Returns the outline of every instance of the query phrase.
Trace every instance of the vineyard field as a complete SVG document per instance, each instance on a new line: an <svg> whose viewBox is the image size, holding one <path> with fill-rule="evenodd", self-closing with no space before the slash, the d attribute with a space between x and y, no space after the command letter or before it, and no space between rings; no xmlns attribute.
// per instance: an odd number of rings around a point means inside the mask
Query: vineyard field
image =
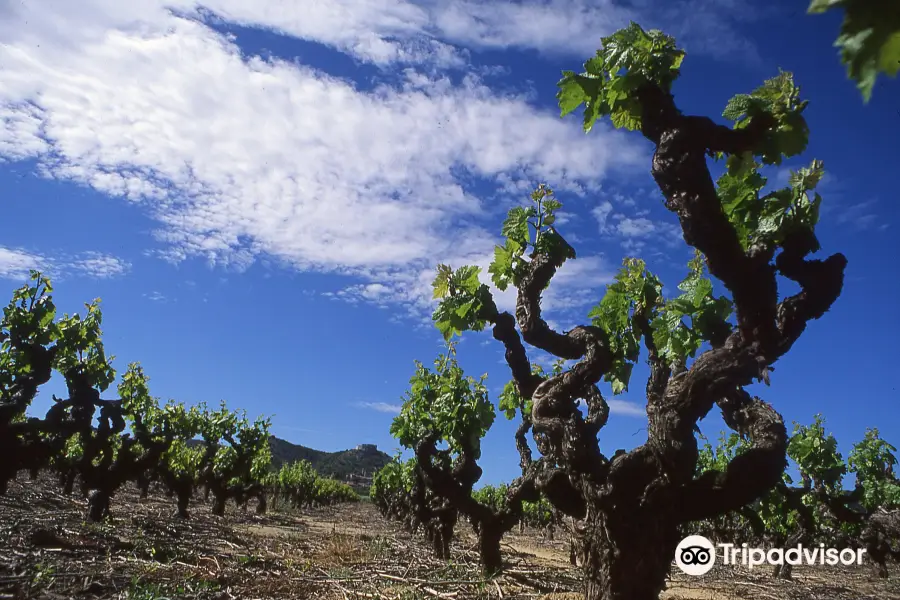
<svg viewBox="0 0 900 600"><path fill-rule="evenodd" d="M188 521L172 518L172 501L154 490L143 500L131 485L119 491L111 522L97 524L84 522L85 502L77 496L62 496L53 480L42 473L35 481L20 476L0 500L0 535L5 542L0 553L0 598L118 600L301 598L335 600L371 598L411 600L441 598L538 598L546 600L568 600L581 597L579 569L570 565L565 535L559 531L553 541L532 530L510 532L504 539L505 571L494 579L482 578L473 533L461 524L448 561L434 559L423 536L412 536L381 517L370 502L343 504L336 507L283 512L275 505L266 516L228 506L225 517L214 517L205 503L198 503ZM675 600L733 600L750 598L857 600L900 598L900 579L893 568L889 579L876 578L870 564L859 567L796 567L792 581L772 580L769 569L735 570L720 565L704 577L690 578L674 569L661 598Z"/></svg>
<svg viewBox="0 0 900 600"><path fill-rule="evenodd" d="M8 245L0 244L0 278L15 285L0 317L0 600L758 600L900 600L900 437L890 324L879 301L896 296L889 228L898 220L878 194L891 187L879 110L895 119L875 81L900 73L900 1L808 0L807 15L844 13L838 35L805 29L795 7L739 11L692 0L670 3L323 1L310 10L296 2L228 3L87 2L91 19L79 23L65 1L37 9L22 0L0 22L0 59L12 65L0 101L0 187L12 198ZM95 201L74 210L87 190L124 199L159 227ZM815 48L838 54L846 75L823 86L831 71L809 58ZM352 56L354 69L333 61L335 52ZM275 432L330 451L278 439Z"/></svg>

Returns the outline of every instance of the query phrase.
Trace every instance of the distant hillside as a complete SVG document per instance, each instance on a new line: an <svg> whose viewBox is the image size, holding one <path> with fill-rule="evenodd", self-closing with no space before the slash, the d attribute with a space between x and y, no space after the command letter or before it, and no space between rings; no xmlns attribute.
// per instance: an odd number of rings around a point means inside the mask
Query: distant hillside
<svg viewBox="0 0 900 600"><path fill-rule="evenodd" d="M321 475L345 480L353 476L361 476L370 477L378 470L391 461L391 456L377 449L375 445L363 444L354 449L332 452L321 451L288 442L271 435L270 442L274 468L279 469L283 463L301 460L308 460Z"/></svg>
<svg viewBox="0 0 900 600"><path fill-rule="evenodd" d="M391 456L377 449L375 445L363 444L354 449L332 452L326 452L291 443L275 436L270 436L270 442L273 468L277 470L285 463L303 460L308 460L322 476L331 477L342 480L357 479L361 477L364 481L369 478L378 470L391 461ZM198 440L190 440L189 445L197 445L202 443Z"/></svg>

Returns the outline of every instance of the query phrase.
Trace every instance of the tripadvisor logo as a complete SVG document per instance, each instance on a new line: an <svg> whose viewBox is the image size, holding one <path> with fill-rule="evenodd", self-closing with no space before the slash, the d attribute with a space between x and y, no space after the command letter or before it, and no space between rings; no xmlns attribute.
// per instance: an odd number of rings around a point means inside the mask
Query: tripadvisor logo
<svg viewBox="0 0 900 600"><path fill-rule="evenodd" d="M675 561L679 568L686 574L697 576L702 575L710 571L714 565L715 561L715 547L710 540L703 536L696 535L692 535L685 538L678 544L675 554Z"/></svg>
<svg viewBox="0 0 900 600"><path fill-rule="evenodd" d="M722 563L726 565L744 564L750 569L764 564L773 565L798 565L802 564L813 565L817 564L834 566L840 563L844 565L861 564L865 549L846 549L825 548L824 544L811 548L800 545L790 548L777 548L766 550L759 548L749 548L747 543L737 546L732 543L720 543L715 545L704 536L692 535L683 539L678 545L675 552L675 562L685 574L697 576L710 572L716 561L716 547L722 548Z"/></svg>

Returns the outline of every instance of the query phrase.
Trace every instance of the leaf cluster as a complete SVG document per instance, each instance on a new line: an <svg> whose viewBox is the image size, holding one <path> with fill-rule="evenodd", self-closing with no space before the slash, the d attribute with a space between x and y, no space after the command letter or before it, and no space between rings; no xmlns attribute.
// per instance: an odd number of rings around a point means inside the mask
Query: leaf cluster
<svg viewBox="0 0 900 600"><path fill-rule="evenodd" d="M822 197L817 193L811 194L824 175L823 162L814 159L810 166L791 172L788 187L770 192L761 198L760 193L768 181L758 172L759 164L748 155L729 157L726 163L726 172L717 180L717 192L725 213L736 232L745 250L752 246L762 249L773 248L783 243L789 233L800 230L813 231L818 222Z"/></svg>
<svg viewBox="0 0 900 600"><path fill-rule="evenodd" d="M633 21L629 26L601 39L602 46L593 58L584 63L584 72L578 75L573 71L563 71L563 77L558 83L557 97L562 117L584 104L583 127L585 132L591 131L597 119L609 115L614 127L636 130L641 128L641 108L636 96L639 89L648 84L653 84L666 91L670 90L673 82L680 75L680 69L685 53L675 45L675 39L657 30L645 31Z"/></svg>
<svg viewBox="0 0 900 600"><path fill-rule="evenodd" d="M541 254L549 256L559 256L559 264L567 258L575 258L574 252L565 242L553 226L556 221L558 211L563 205L554 197L554 193L545 183L540 185L531 193L531 206L517 206L510 209L500 231L505 239L504 244L495 246L494 257L489 269L494 285L501 291L506 290L511 283L515 288L520 284L527 262L526 257Z"/></svg>
<svg viewBox="0 0 900 600"><path fill-rule="evenodd" d="M833 9L843 8L845 12L839 35L834 45L839 48L842 64L846 65L848 76L856 82L865 102L869 101L879 72L895 78L900 68L900 5L896 2L875 2L868 0L812 0L807 10L808 14L821 14Z"/></svg>
<svg viewBox="0 0 900 600"><path fill-rule="evenodd" d="M682 295L666 301L662 292L663 286L659 278L648 270L643 260L630 257L624 259L622 266L599 303L588 314L594 325L602 329L608 336L613 362L604 379L611 383L614 395L627 391L632 370L639 357L641 340L645 336L650 335L660 357L671 365L682 365L698 351L704 341L709 341L731 314L732 304L727 298L714 296L712 282L704 276L703 257L697 254L688 264L689 274L679 285Z"/></svg>
<svg viewBox="0 0 900 600"><path fill-rule="evenodd" d="M434 292L433 297L441 300L432 317L436 326L446 341L466 330L479 331L483 330L487 322L483 312L485 307L493 306L493 301L488 287L479 281L480 268L475 266L464 266L454 271L450 266L442 264L437 268L437 275L433 283Z"/></svg>
<svg viewBox="0 0 900 600"><path fill-rule="evenodd" d="M494 406L489 399L485 384L486 374L477 380L465 375L455 358L452 344L449 351L435 360L433 371L416 361L416 371L410 382L400 414L393 421L390 432L406 448L414 449L419 441L433 435L437 442L445 442L453 453L470 452L475 460L480 456L480 441L493 423L495 416Z"/></svg>
<svg viewBox="0 0 900 600"><path fill-rule="evenodd" d="M783 476L784 485L770 491L750 506L762 523L767 534L784 540L801 526L802 521L796 507L788 500L786 493L798 494L800 502L808 510L817 534L833 540L836 535L858 536L861 532L859 523L842 520L831 509L831 504L845 504L854 511L852 499L860 491L861 510L871 513L880 508L891 509L900 506L900 484L892 470L897 461L894 446L879 437L877 429L868 429L864 439L854 445L847 461L842 458L835 437L825 432L823 416L817 414L809 426L796 423L788 442L788 458L801 479L800 487L791 487L795 482L786 469ZM705 442L699 452L697 475L712 470L724 472L731 460L751 448L749 440L734 433L726 436L723 432L715 448L700 436ZM857 493L843 490L843 476L849 472L856 473ZM743 515L725 515L735 519L748 527Z"/></svg>
<svg viewBox="0 0 900 600"><path fill-rule="evenodd" d="M802 114L808 105L808 100L800 100L800 89L794 82L792 73L781 71L778 76L768 79L759 87L749 94L737 94L729 100L722 114L727 119L734 122L733 127L738 130L750 127L755 121L763 119L769 126L752 152L754 156L759 156L762 163L768 165L780 165L784 157L791 157L801 154L807 147L809 136L809 128Z"/></svg>
<svg viewBox="0 0 900 600"><path fill-rule="evenodd" d="M339 503L356 501L360 499L357 493L348 485L338 481L320 476L313 466L309 461L302 460L282 465L281 469L274 475L274 486L278 494L288 498L295 507L312 506L329 506Z"/></svg>
<svg viewBox="0 0 900 600"><path fill-rule="evenodd" d="M16 290L0 321L0 427L14 463L0 470L3 486L22 467L33 471L51 467L67 477L74 472L95 481L105 481L110 493L127 480L144 477L197 482L205 467L237 485L247 486L265 479L271 459L268 441L269 419L259 419L252 423L222 406L219 411L208 411L204 405L190 408L171 400L162 406L149 392L148 378L138 363L129 364L118 386L119 400L101 400L99 394L111 385L117 375L103 347L99 299L85 305L86 313L57 317L50 280L33 270L28 283ZM40 386L50 377L50 368L64 375L71 397L55 401L44 419L25 415ZM208 443L205 448L190 443L199 433ZM212 447L215 460L206 460Z"/></svg>
<svg viewBox="0 0 900 600"><path fill-rule="evenodd" d="M864 438L854 446L848 458L849 471L855 474L857 484L863 491L862 503L870 512L881 506L889 509L900 507L900 484L893 469L897 462L895 454L897 448L879 437L878 428L871 428L866 430Z"/></svg>

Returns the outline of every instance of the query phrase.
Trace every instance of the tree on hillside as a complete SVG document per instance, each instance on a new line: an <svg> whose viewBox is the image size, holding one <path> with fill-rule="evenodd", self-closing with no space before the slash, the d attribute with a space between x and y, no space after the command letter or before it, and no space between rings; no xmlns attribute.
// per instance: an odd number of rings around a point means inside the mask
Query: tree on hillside
<svg viewBox="0 0 900 600"><path fill-rule="evenodd" d="M823 173L819 160L791 175L789 187L761 195L766 180L758 170L804 152L809 132L802 113L806 106L790 73L781 73L750 93L732 97L723 114L734 126L724 127L705 117L685 115L677 107L671 91L684 56L671 37L633 24L602 40L602 48L584 64L584 73L564 72L558 96L563 116L583 105L585 132L601 117L610 116L613 126L641 132L655 147L650 170L665 199L665 206L678 217L687 244L697 250L676 298L664 298L660 281L638 258L629 258L590 316L593 323L558 333L541 316L541 295L559 268L576 253L555 227L555 212L561 205L548 187L538 187L529 206L512 208L503 225L504 245L497 247L490 272L498 289L517 288L516 314L499 311L487 286L478 282L478 268L440 268L434 286L440 302L433 319L446 337L491 326L494 338L502 342L519 395L532 401L533 436L541 456L528 467L532 483L551 503L578 523L575 532L585 576L585 597L590 600L651 600L661 593L679 538L679 525L732 511L758 499L782 479L788 435L781 417L773 407L743 389L758 379L768 383L775 362L793 347L811 320L823 317L841 293L846 259L841 253L819 261L807 257L820 249L814 232L821 198L812 192ZM614 395L627 390L632 368L641 355L641 343L651 370L646 387L649 438L641 447L607 456L600 452L597 436L608 420L609 408L597 385L603 379L611 384ZM727 426L750 440L750 447L720 468L695 476L698 454L695 424L717 405ZM543 376L534 373L523 342L576 364L558 374ZM726 172L714 183L706 157L725 162ZM779 300L779 280L791 280L800 290ZM706 270L723 285L729 297L716 295ZM464 285L449 285L457 277Z"/></svg>
<svg viewBox="0 0 900 600"><path fill-rule="evenodd" d="M840 34L834 44L840 49L841 62L847 67L848 76L857 84L865 102L869 101L879 72L895 78L900 68L900 3L895 0L812 0L808 8L808 14L820 14L836 8L843 8L845 12Z"/></svg>

